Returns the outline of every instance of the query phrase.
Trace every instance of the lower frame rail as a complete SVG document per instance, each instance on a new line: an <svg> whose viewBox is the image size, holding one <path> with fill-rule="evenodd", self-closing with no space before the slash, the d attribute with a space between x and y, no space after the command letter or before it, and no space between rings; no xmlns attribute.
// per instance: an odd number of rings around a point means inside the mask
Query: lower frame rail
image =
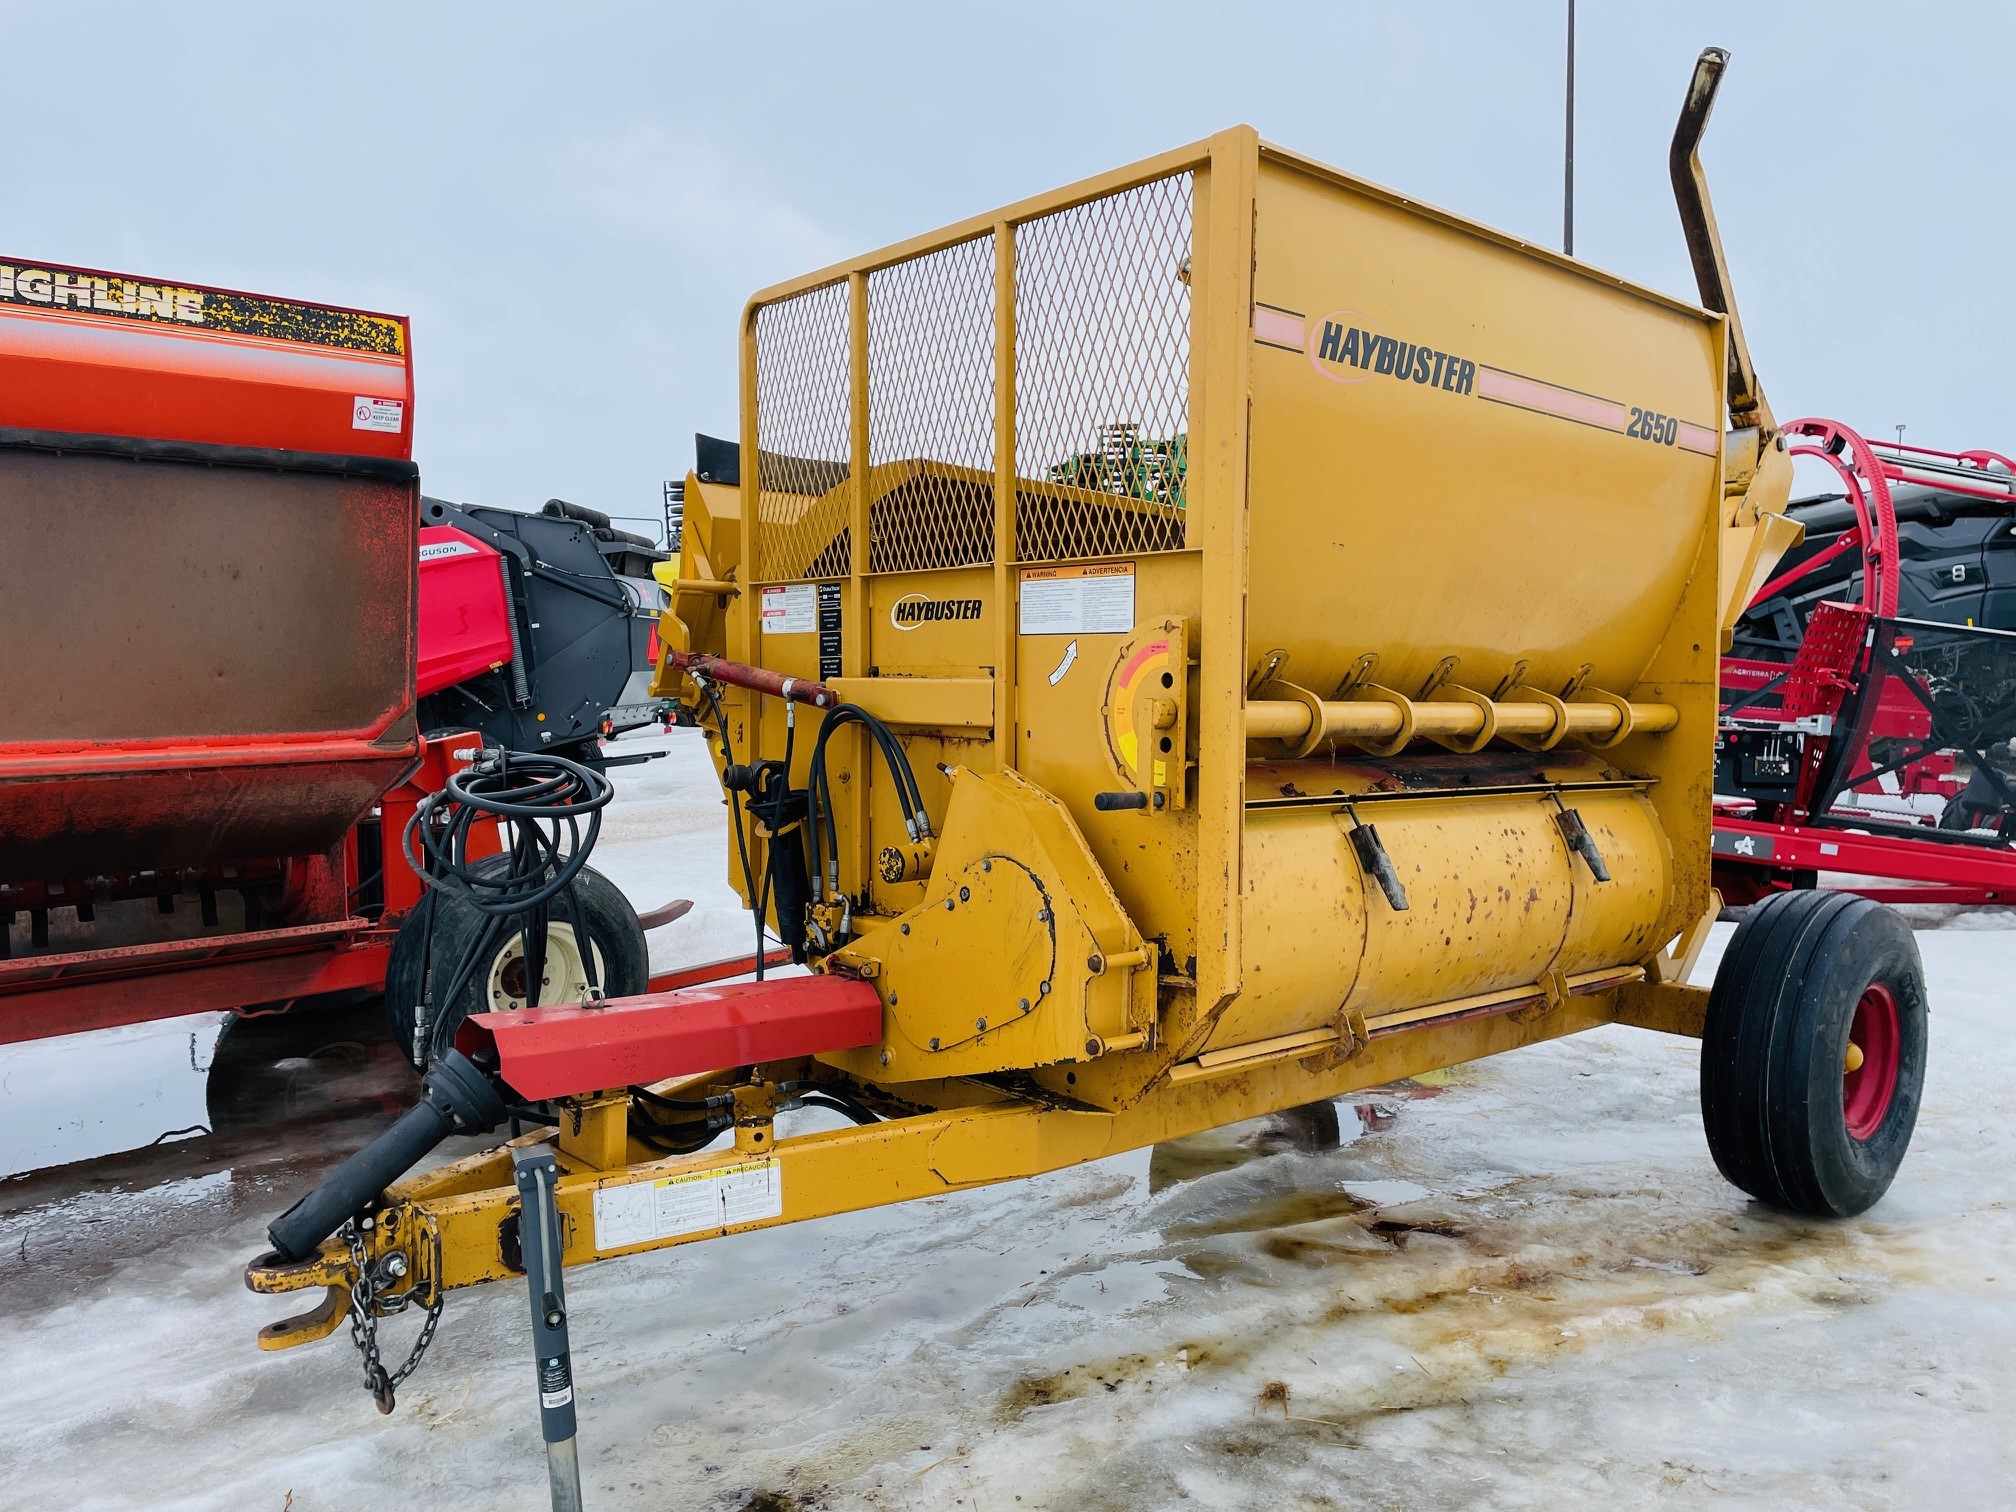
<svg viewBox="0 0 2016 1512"><path fill-rule="evenodd" d="M807 1059L758 1067L730 1087L725 1073L662 1085L660 1095L732 1094L733 1145L663 1158L626 1135L631 1097L621 1090L558 1102L558 1124L399 1183L360 1229L367 1264L378 1269L394 1253L414 1284L451 1290L524 1274L525 1241L514 1164L526 1149L551 1149L558 1174L553 1188L562 1266L572 1266L1032 1176L1612 1023L1697 1035L1705 989L1639 982L1534 1008L1411 1025L1368 1040L1339 1063L1333 1046L1317 1046L1305 1058L1271 1060L1207 1079L1158 1084L1117 1112L1066 1104L986 1081L964 1080L865 1088ZM328 1335L341 1323L356 1270L350 1252L334 1239L303 1261L287 1264L265 1255L246 1267L247 1285L260 1294L327 1289L320 1307L262 1331L261 1347L280 1350ZM888 1114L879 1122L777 1138L775 1114L825 1084Z"/></svg>

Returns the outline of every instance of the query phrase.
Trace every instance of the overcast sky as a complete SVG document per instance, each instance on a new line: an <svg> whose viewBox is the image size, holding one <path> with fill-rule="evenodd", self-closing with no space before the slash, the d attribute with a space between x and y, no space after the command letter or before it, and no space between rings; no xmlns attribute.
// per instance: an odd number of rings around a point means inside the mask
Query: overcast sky
<svg viewBox="0 0 2016 1512"><path fill-rule="evenodd" d="M878 4L57 5L0 0L0 257L50 260L404 313L414 320L417 452L429 493L524 508L557 494L619 514L655 514L660 480L686 472L695 429L735 435L735 330L742 301L759 286L1246 121L1271 140L1527 238L1559 245L1564 0L1444 3ZM1754 356L1780 416L1819 412L1925 444L2016 449L2007 360L2016 338L2009 246L2016 219L2016 134L2008 96L2016 6L2002 4L1583 3L1580 8L1577 253L1602 267L1691 298L1692 283L1666 177L1665 148L1695 53L1714 42L1734 55L1704 152Z"/></svg>

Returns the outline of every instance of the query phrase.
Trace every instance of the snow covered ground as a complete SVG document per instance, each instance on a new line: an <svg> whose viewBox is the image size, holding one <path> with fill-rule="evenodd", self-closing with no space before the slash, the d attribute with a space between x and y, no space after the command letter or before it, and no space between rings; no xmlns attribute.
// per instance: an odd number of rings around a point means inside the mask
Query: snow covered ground
<svg viewBox="0 0 2016 1512"><path fill-rule="evenodd" d="M1267 1121L1008 1186L604 1264L569 1275L585 1481L591 1508L1401 1508L1570 1506L1995 1507L2016 1504L2016 1094L2008 1074L2016 938L2007 915L1945 912L1920 921L1935 1022L1928 1085L1914 1149L1889 1197L1863 1219L1822 1226L1760 1211L1718 1178L1698 1126L1692 1044L1628 1029L1609 1029L1346 1101L1334 1149L1290 1121ZM12 1387L0 1443L0 1503L24 1507L537 1509L547 1505L520 1287L452 1295L438 1341L388 1419L372 1410L345 1340L262 1356L252 1335L285 1306L246 1294L237 1275L275 1211L375 1128L407 1084L368 1031L248 1070L236 1101L202 1085L215 1026L185 1021L0 1051L0 1169L121 1149L189 1123L216 1133L0 1181L0 1377ZM598 861L643 908L688 895L696 911L653 937L656 966L746 950L750 927L721 882L719 801L695 739L679 735L668 759L626 771Z"/></svg>

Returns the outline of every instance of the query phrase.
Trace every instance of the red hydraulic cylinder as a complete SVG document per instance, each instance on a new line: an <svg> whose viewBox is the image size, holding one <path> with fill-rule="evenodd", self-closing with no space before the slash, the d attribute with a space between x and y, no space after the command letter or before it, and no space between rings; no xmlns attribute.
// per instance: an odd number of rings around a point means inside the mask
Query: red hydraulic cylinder
<svg viewBox="0 0 2016 1512"><path fill-rule="evenodd" d="M675 650L670 652L667 659L674 668L693 676L826 709L839 705L843 701L837 692L814 680L789 677L771 670L747 665L709 654Z"/></svg>

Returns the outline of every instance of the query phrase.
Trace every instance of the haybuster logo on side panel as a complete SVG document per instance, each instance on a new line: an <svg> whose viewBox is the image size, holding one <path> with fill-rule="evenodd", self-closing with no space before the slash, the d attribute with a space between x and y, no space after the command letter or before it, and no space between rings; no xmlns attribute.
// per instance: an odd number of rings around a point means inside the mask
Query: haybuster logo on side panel
<svg viewBox="0 0 2016 1512"><path fill-rule="evenodd" d="M892 607L890 619L894 628L905 631L914 630L924 624L948 621L968 621L981 619L983 600L976 598L933 599L924 594L914 593L900 597Z"/></svg>
<svg viewBox="0 0 2016 1512"><path fill-rule="evenodd" d="M1307 323L1304 348L1315 371L1332 381L1349 384L1380 376L1458 394L1473 393L1477 363L1421 343L1405 341L1388 335L1360 311L1339 310Z"/></svg>

